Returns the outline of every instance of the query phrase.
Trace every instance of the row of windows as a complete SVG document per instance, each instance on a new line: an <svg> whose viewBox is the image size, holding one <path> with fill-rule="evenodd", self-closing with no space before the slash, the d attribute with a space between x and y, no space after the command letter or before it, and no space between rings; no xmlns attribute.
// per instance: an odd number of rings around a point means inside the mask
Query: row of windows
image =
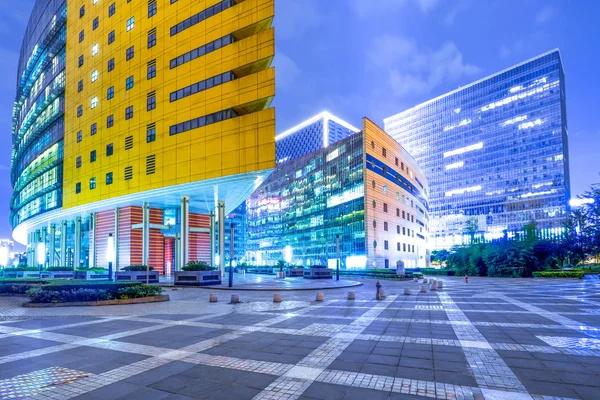
<svg viewBox="0 0 600 400"><path fill-rule="evenodd" d="M412 232L410 228L402 227L402 230L400 226L401 225L397 225L397 234L400 234L411 237L410 236L414 237L415 235L415 231L413 228ZM389 231L389 225L387 221L383 221L383 227L384 231ZM373 228L377 228L377 222L378 221L374 220L372 222Z"/></svg>
<svg viewBox="0 0 600 400"><path fill-rule="evenodd" d="M170 68L172 69L184 64L195 59L219 49L225 46L234 42L236 37L230 34L215 40L181 55L175 58L170 61Z"/></svg>
<svg viewBox="0 0 600 400"><path fill-rule="evenodd" d="M415 246L410 244L402 243L398 242L397 245L397 251L411 252L414 253L415 251ZM386 239L384 242L384 248L385 250L389 250L389 243ZM376 248L377 246L377 242L375 239L373 242L373 247ZM402 246L402 251L401 248L401 244Z"/></svg>
<svg viewBox="0 0 600 400"><path fill-rule="evenodd" d="M227 72L218 75L196 83L178 90L170 94L170 103L205 90L207 90L215 86L228 82L237 78L237 76L232 72Z"/></svg>
<svg viewBox="0 0 600 400"><path fill-rule="evenodd" d="M155 173L155 155L151 155L146 157L146 175L151 175ZM133 177L133 166L128 166L124 168L124 180L131 180ZM113 182L113 172L107 172L105 178L105 184L110 186ZM96 177L92 177L89 181L89 189L94 190L97 185ZM77 182L75 185L75 193L77 194L81 193L81 182Z"/></svg>
<svg viewBox="0 0 600 400"><path fill-rule="evenodd" d="M147 143L155 141L156 137L156 132L155 123L147 125L147 135L146 139ZM97 123L93 123L90 127L90 136L96 135L97 131ZM107 116L107 128L113 127L114 122L113 115ZM81 142L83 137L83 133L81 130L77 132L77 143ZM111 150L109 155L108 148L107 146L107 156L112 154L112 143L111 146ZM132 138L130 135L126 138Z"/></svg>
<svg viewBox="0 0 600 400"><path fill-rule="evenodd" d="M232 109L228 109L226 110L220 111L200 117L174 125L170 126L169 134L174 135L205 126L225 120L233 118L238 116L237 112Z"/></svg>
<svg viewBox="0 0 600 400"><path fill-rule="evenodd" d="M398 158L399 157L395 157L395 164L396 166L400 166L402 171L404 171L405 167L404 162L400 162ZM382 156L385 158L387 158L387 149L384 147L382 147ZM375 142L373 141L371 141L371 145L372 149L375 149ZM410 174L410 171L407 167L407 172L412 178L412 174Z"/></svg>
<svg viewBox="0 0 600 400"><path fill-rule="evenodd" d="M173 36L203 21L208 18L225 10L235 5L237 3L233 0L224 0L219 3L207 8L199 13L192 16L174 26L170 30L170 36Z"/></svg>

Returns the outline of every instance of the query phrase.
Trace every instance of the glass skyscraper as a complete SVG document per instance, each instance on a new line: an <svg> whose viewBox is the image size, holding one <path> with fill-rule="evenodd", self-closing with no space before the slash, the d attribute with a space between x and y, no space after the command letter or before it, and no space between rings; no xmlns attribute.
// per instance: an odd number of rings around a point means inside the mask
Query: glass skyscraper
<svg viewBox="0 0 600 400"><path fill-rule="evenodd" d="M325 111L281 133L276 136L276 156L277 164L285 162L325 147L355 133L361 130Z"/></svg>
<svg viewBox="0 0 600 400"><path fill-rule="evenodd" d="M431 234L433 247L442 248L467 242L472 234L490 240L506 236L511 237L530 221L535 221L542 237L560 236L569 207L570 192L565 81L559 50L553 50L414 107L384 120L386 131L405 147L423 169L429 180L430 190Z"/></svg>

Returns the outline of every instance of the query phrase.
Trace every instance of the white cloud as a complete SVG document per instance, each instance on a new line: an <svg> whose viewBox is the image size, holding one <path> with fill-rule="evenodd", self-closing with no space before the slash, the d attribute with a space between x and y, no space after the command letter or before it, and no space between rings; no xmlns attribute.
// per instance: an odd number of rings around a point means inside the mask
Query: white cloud
<svg viewBox="0 0 600 400"><path fill-rule="evenodd" d="M276 2L276 18L275 24L277 35L283 39L287 39L301 37L305 32L318 26L325 20L325 17L319 9L317 0L291 0L293 1ZM278 7L277 4L282 4Z"/></svg>
<svg viewBox="0 0 600 400"><path fill-rule="evenodd" d="M297 80L301 74L301 71L295 61L294 61L281 51L276 51L276 56L273 63L276 69L276 77L277 85L278 89L286 90L292 88Z"/></svg>
<svg viewBox="0 0 600 400"><path fill-rule="evenodd" d="M537 13L536 18L536 22L538 25L542 25L547 23L550 21L556 16L557 12L556 8L552 6L545 6Z"/></svg>
<svg viewBox="0 0 600 400"><path fill-rule="evenodd" d="M389 35L385 35L375 40L369 60L372 66L387 75L387 80L390 89L395 96L401 97L407 95L428 95L436 88L444 83L455 82L464 78L470 78L480 72L480 67L464 62L462 53L453 42L446 42L438 50L420 49L414 40Z"/></svg>
<svg viewBox="0 0 600 400"><path fill-rule="evenodd" d="M377 1L369 0L351 0L351 7L356 16L360 18L367 18L385 14L387 15L395 13L406 6L410 4L416 5L424 14L426 14L433 10L440 2L440 0L375 0Z"/></svg>

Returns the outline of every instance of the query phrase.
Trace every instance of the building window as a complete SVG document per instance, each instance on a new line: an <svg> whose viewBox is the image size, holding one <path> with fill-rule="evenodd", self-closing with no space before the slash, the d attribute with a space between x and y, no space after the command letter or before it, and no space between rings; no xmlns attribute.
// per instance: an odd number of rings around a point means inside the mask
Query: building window
<svg viewBox="0 0 600 400"><path fill-rule="evenodd" d="M129 150L133 148L133 136L129 136L125 138L125 150Z"/></svg>
<svg viewBox="0 0 600 400"><path fill-rule="evenodd" d="M389 249L389 245L387 240L385 240L384 243L384 249L387 250Z"/></svg>
<svg viewBox="0 0 600 400"><path fill-rule="evenodd" d="M92 47L92 56L94 56L98 54L99 50L99 46L98 44L94 44Z"/></svg>
<svg viewBox="0 0 600 400"><path fill-rule="evenodd" d="M387 203L383 203L383 208L384 212L388 212L388 207Z"/></svg>
<svg viewBox="0 0 600 400"><path fill-rule="evenodd" d="M96 123L92 123L90 127L90 135L92 136L96 134L97 132L97 125Z"/></svg>
<svg viewBox="0 0 600 400"><path fill-rule="evenodd" d="M114 115L110 115L108 116L107 117L107 128L109 128L113 126L114 124Z"/></svg>
<svg viewBox="0 0 600 400"><path fill-rule="evenodd" d="M232 108L220 111L190 120L174 125L170 126L169 131L169 135L174 135L208 125L230 119L239 116Z"/></svg>
<svg viewBox="0 0 600 400"><path fill-rule="evenodd" d="M406 236L406 228L404 227L402 227L402 234Z"/></svg>
<svg viewBox="0 0 600 400"><path fill-rule="evenodd" d="M382 148L382 155L383 157L387 157L387 152L385 148Z"/></svg>
<svg viewBox="0 0 600 400"><path fill-rule="evenodd" d="M400 227L401 226L397 225L397 234L400 234Z"/></svg>
<svg viewBox="0 0 600 400"><path fill-rule="evenodd" d="M98 103L98 96L97 98L96 96L92 98L90 103L91 109L95 109L97 107Z"/></svg>
<svg viewBox="0 0 600 400"><path fill-rule="evenodd" d="M377 242L375 239L373 242L373 247L376 248L377 246Z"/></svg>
<svg viewBox="0 0 600 400"><path fill-rule="evenodd" d="M80 11L80 18L82 18L85 14L85 6L83 6L85 5L81 6Z"/></svg>
<svg viewBox="0 0 600 400"><path fill-rule="evenodd" d="M110 5L108 11L108 16L110 17L115 14L116 10L116 4L114 3Z"/></svg>
<svg viewBox="0 0 600 400"><path fill-rule="evenodd" d="M94 17L92 29L95 30L98 28L99 24L99 19L97 16L95 19Z"/></svg>
<svg viewBox="0 0 600 400"><path fill-rule="evenodd" d="M126 61L128 61L134 57L134 46L130 46L126 51Z"/></svg>
<svg viewBox="0 0 600 400"><path fill-rule="evenodd" d="M132 17L128 19L126 23L126 31L128 32L132 30L133 29L135 25L134 21L134 17Z"/></svg>
<svg viewBox="0 0 600 400"><path fill-rule="evenodd" d="M156 0L153 0L148 6L148 18L150 18L156 14L157 10L157 5Z"/></svg>
<svg viewBox="0 0 600 400"><path fill-rule="evenodd" d="M113 174L112 172L108 172L106 175L106 185L111 185L113 182Z"/></svg>
<svg viewBox="0 0 600 400"><path fill-rule="evenodd" d="M399 217L400 217L400 210L398 207L396 210L396 216Z"/></svg>
<svg viewBox="0 0 600 400"><path fill-rule="evenodd" d="M375 180L372 180L372 188L375 189L376 185L376 184Z"/></svg>
<svg viewBox="0 0 600 400"><path fill-rule="evenodd" d="M397 244L397 251L401 251L401 245L399 241Z"/></svg>
<svg viewBox="0 0 600 400"><path fill-rule="evenodd" d="M147 111L150 111L155 109L156 107L156 97L155 92L150 92L152 93L147 96Z"/></svg>
<svg viewBox="0 0 600 400"><path fill-rule="evenodd" d="M372 149L375 149L375 142L373 141L371 141L371 145Z"/></svg>
<svg viewBox="0 0 600 400"><path fill-rule="evenodd" d="M114 96L114 86L112 86L107 89L107 99L109 100L113 98Z"/></svg>
<svg viewBox="0 0 600 400"><path fill-rule="evenodd" d="M396 156L395 161L395 165L398 166L399 162L399 160Z"/></svg>
<svg viewBox="0 0 600 400"><path fill-rule="evenodd" d="M133 106L130 106L126 108L125 113L125 120L129 120L129 119L133 118Z"/></svg>
<svg viewBox="0 0 600 400"><path fill-rule="evenodd" d="M402 218L405 219L406 218L404 209L402 212Z"/></svg>
<svg viewBox="0 0 600 400"><path fill-rule="evenodd" d="M90 190L92 190L96 188L96 178L94 177L95 178L90 178L89 185Z"/></svg>
<svg viewBox="0 0 600 400"><path fill-rule="evenodd" d="M377 222L376 224L376 220L373 220L372 222L373 228L376 228Z"/></svg>
<svg viewBox="0 0 600 400"><path fill-rule="evenodd" d="M406 245L404 242L403 247L403 251L406 252Z"/></svg>
<svg viewBox="0 0 600 400"><path fill-rule="evenodd" d="M77 108L77 116L78 118L82 116L83 109L81 104Z"/></svg>
<svg viewBox="0 0 600 400"><path fill-rule="evenodd" d="M78 194L81 192L81 184L79 181L77 184L76 182L75 189L75 193Z"/></svg>
<svg viewBox="0 0 600 400"><path fill-rule="evenodd" d="M236 76L231 72L226 72L191 85L178 90L170 94L170 101L172 102L211 88L218 85L228 82L236 78Z"/></svg>
<svg viewBox="0 0 600 400"><path fill-rule="evenodd" d="M80 168L82 164L82 161L81 156L78 156L76 159L76 168Z"/></svg>
<svg viewBox="0 0 600 400"><path fill-rule="evenodd" d="M387 167L385 166L383 166L382 171L383 175L386 176L387 174Z"/></svg>
<svg viewBox="0 0 600 400"><path fill-rule="evenodd" d="M156 29L152 29L152 30L148 32L148 48L151 48L155 46L156 44Z"/></svg>
<svg viewBox="0 0 600 400"><path fill-rule="evenodd" d="M92 150L90 153L90 163L92 163L96 161L96 150Z"/></svg>
<svg viewBox="0 0 600 400"><path fill-rule="evenodd" d="M194 49L179 56L177 58L171 59L170 64L171 69L178 67L178 66L203 56L209 53L219 49L234 42L236 37L230 34L220 38Z"/></svg>
<svg viewBox="0 0 600 400"><path fill-rule="evenodd" d="M203 21L208 18L225 10L235 5L235 1L231 0L224 0L190 17L174 26L170 30L170 35L173 36L182 31Z"/></svg>
<svg viewBox="0 0 600 400"><path fill-rule="evenodd" d="M114 68L114 58L113 58L108 61L108 72L112 71Z"/></svg>
<svg viewBox="0 0 600 400"><path fill-rule="evenodd" d="M384 231L388 231L388 222L386 221L384 221Z"/></svg>
<svg viewBox="0 0 600 400"><path fill-rule="evenodd" d="M404 164L405 163L401 162L401 170L404 170Z"/></svg>
<svg viewBox="0 0 600 400"><path fill-rule="evenodd" d="M84 30L82 30L81 32L80 30L79 37L79 43L81 43L84 39Z"/></svg>
<svg viewBox="0 0 600 400"><path fill-rule="evenodd" d="M108 43L109 45L113 43L115 40L115 32L114 30L112 31L108 34Z"/></svg>
<svg viewBox="0 0 600 400"><path fill-rule="evenodd" d="M84 56L82 55L80 55L78 59L78 67L80 67L84 65Z"/></svg>
<svg viewBox="0 0 600 400"><path fill-rule="evenodd" d="M155 76L156 78L156 61L154 60L150 62L149 61L147 68L147 79L149 80L154 78Z"/></svg>
<svg viewBox="0 0 600 400"><path fill-rule="evenodd" d="M111 143L106 145L106 155L107 157L113 155L113 144Z"/></svg>
<svg viewBox="0 0 600 400"><path fill-rule="evenodd" d="M384 194L387 194L387 185L384 184L382 187L382 189Z"/></svg>
<svg viewBox="0 0 600 400"><path fill-rule="evenodd" d="M82 131L78 131L77 134L77 139L76 139L78 143L82 141Z"/></svg>
<svg viewBox="0 0 600 400"><path fill-rule="evenodd" d="M98 71L96 70L94 70L91 75L91 81L94 82L98 79Z"/></svg>
<svg viewBox="0 0 600 400"><path fill-rule="evenodd" d="M124 180L131 180L133 175L132 166L127 166L129 167L125 167L124 172Z"/></svg>
<svg viewBox="0 0 600 400"><path fill-rule="evenodd" d="M78 92L81 92L83 89L83 80L80 80L78 83Z"/></svg>
<svg viewBox="0 0 600 400"><path fill-rule="evenodd" d="M134 80L133 76L131 76L126 79L126 90L133 88L134 84Z"/></svg>
<svg viewBox="0 0 600 400"><path fill-rule="evenodd" d="M376 208L376 202L374 199L372 202L372 207L375 208Z"/></svg>
<svg viewBox="0 0 600 400"><path fill-rule="evenodd" d="M147 134L146 139L147 143L154 142L156 138L156 133L155 124L151 124L147 126Z"/></svg>

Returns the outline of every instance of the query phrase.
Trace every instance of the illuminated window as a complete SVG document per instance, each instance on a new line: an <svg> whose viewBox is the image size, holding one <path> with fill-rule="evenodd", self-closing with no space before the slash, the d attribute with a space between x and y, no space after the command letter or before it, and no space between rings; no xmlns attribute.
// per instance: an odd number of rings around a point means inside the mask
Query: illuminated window
<svg viewBox="0 0 600 400"><path fill-rule="evenodd" d="M155 124L152 124L147 126L147 135L146 140L147 138L147 143L154 142L156 138L156 133Z"/></svg>
<svg viewBox="0 0 600 400"><path fill-rule="evenodd" d="M96 150L92 150L90 153L90 163L92 163L96 161Z"/></svg>
<svg viewBox="0 0 600 400"><path fill-rule="evenodd" d="M98 99L96 96L92 98L90 104L92 109L96 108L98 104Z"/></svg>
<svg viewBox="0 0 600 400"><path fill-rule="evenodd" d="M99 46L98 44L94 44L92 47L92 56L93 56L97 55L99 50Z"/></svg>
<svg viewBox="0 0 600 400"><path fill-rule="evenodd" d="M94 70L91 75L91 81L94 82L98 79L98 71L96 70Z"/></svg>
<svg viewBox="0 0 600 400"><path fill-rule="evenodd" d="M106 185L111 185L113 182L113 174L112 172L108 172L106 175Z"/></svg>
<svg viewBox="0 0 600 400"><path fill-rule="evenodd" d="M132 17L128 19L126 23L126 31L131 31L134 27L135 26L134 21L134 17Z"/></svg>
<svg viewBox="0 0 600 400"><path fill-rule="evenodd" d="M89 186L90 190L92 190L96 188L96 178L94 177L95 178L90 178Z"/></svg>
<svg viewBox="0 0 600 400"><path fill-rule="evenodd" d="M93 3L94 5L98 3L99 0L93 0Z"/></svg>
<svg viewBox="0 0 600 400"><path fill-rule="evenodd" d="M382 188L383 188L383 193L386 194L387 194L387 185L384 184Z"/></svg>

